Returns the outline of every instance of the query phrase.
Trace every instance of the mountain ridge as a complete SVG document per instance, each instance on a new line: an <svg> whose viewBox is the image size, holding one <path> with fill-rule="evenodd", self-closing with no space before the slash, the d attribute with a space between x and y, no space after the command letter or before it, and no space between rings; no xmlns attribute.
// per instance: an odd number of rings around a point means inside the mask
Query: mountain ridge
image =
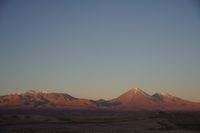
<svg viewBox="0 0 200 133"><path fill-rule="evenodd" d="M61 93L41 91L37 91L31 90L27 92L23 93L8 94L6 95L0 96L0 109L11 108L43 108L58 109L56 108L63 109L97 109L120 110L196 110L200 111L200 103L190 101L177 97L165 92L157 93L150 95L139 88L132 88L118 97L110 100L106 100L102 99L98 100L87 99L77 98L70 95L66 93Z"/></svg>

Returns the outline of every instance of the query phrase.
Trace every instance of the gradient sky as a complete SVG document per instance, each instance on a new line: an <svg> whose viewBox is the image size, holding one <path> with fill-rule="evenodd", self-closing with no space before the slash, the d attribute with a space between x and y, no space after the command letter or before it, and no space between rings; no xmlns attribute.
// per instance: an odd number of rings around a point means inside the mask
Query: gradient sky
<svg viewBox="0 0 200 133"><path fill-rule="evenodd" d="M76 97L97 99L102 98L110 99L115 97L126 91L132 87L139 87L146 92L150 94L157 92L164 91L189 100L200 101L200 6L199 2L191 0L85 0L68 0L64 1L58 0L8 0L0 2L0 95L9 93L22 92L34 89L39 90L47 90L53 92L64 92Z"/></svg>

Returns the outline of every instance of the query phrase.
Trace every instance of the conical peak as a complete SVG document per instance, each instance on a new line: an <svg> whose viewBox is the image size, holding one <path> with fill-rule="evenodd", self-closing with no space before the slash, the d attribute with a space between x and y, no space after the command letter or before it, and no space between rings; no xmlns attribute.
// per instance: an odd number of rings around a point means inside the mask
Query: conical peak
<svg viewBox="0 0 200 133"><path fill-rule="evenodd" d="M135 88L131 88L128 92L140 93L140 92L144 93L144 91L143 91L139 88L137 87L133 87Z"/></svg>
<svg viewBox="0 0 200 133"><path fill-rule="evenodd" d="M138 88L131 88L131 89L119 96L119 97L113 100L124 104L137 104L149 101L150 100L151 102L151 96L140 89Z"/></svg>
<svg viewBox="0 0 200 133"><path fill-rule="evenodd" d="M140 90L138 87L134 87L132 88L130 89L136 91Z"/></svg>
<svg viewBox="0 0 200 133"><path fill-rule="evenodd" d="M147 93L140 89L136 87L135 88L131 88L130 90L125 93L120 96L122 96L126 95L127 96L128 94L129 97L142 95L149 96Z"/></svg>

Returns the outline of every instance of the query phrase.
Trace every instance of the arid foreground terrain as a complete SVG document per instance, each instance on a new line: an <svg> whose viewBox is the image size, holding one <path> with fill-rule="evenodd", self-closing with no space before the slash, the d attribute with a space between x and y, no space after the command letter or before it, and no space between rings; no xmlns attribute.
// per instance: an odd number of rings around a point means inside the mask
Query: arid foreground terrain
<svg viewBox="0 0 200 133"><path fill-rule="evenodd" d="M59 110L31 109L0 109L0 132L3 133L200 133L200 112L168 112L158 111L150 112L122 111L117 111L95 110Z"/></svg>

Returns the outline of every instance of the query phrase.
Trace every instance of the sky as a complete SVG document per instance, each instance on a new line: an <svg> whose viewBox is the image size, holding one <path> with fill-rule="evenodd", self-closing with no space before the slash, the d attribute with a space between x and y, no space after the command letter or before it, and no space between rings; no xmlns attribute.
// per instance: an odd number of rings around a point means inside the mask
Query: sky
<svg viewBox="0 0 200 133"><path fill-rule="evenodd" d="M52 92L63 92L79 98L100 99L98 98L111 99L118 96L133 87L138 87L150 94L157 92L167 92L182 98L194 101L200 102L200 2L191 0L83 0L1 0L0 5L0 95L31 90L46 90Z"/></svg>

